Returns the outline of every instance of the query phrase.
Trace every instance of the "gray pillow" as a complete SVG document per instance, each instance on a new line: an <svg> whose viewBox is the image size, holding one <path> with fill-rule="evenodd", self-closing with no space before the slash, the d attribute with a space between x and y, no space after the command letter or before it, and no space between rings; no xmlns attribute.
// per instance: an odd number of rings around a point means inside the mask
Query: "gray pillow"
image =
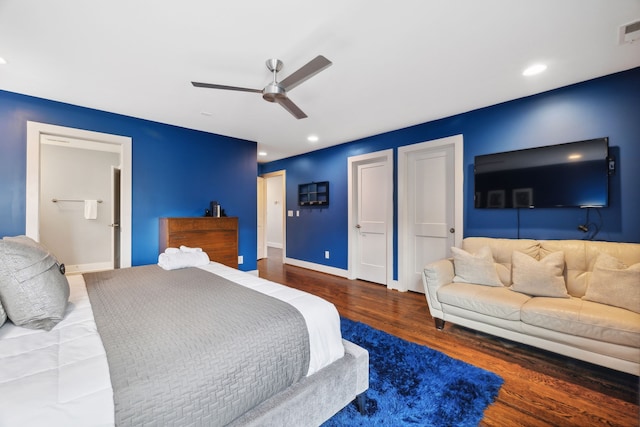
<svg viewBox="0 0 640 427"><path fill-rule="evenodd" d="M33 329L41 329L50 330L64 318L70 291L67 279L63 272L63 266L59 264L56 258L42 245L25 236L5 237L0 241L0 295L0 300L9 319L16 325Z"/></svg>

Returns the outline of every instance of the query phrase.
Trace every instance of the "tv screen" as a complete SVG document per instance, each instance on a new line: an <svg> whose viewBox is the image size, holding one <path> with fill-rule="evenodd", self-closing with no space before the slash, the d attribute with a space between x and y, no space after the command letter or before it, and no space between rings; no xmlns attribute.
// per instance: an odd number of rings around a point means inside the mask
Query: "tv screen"
<svg viewBox="0 0 640 427"><path fill-rule="evenodd" d="M563 207L608 207L608 182L609 178L608 137L589 140L500 153L476 156L474 166L475 208L540 208Z"/></svg>

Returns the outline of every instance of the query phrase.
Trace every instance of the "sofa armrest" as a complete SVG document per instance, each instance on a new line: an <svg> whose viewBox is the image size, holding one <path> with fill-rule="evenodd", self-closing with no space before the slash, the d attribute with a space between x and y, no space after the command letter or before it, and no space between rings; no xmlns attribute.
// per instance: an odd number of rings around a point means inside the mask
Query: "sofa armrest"
<svg viewBox="0 0 640 427"><path fill-rule="evenodd" d="M425 296L428 303L431 315L435 318L443 319L442 307L437 298L437 290L442 286L451 283L454 277L454 265L452 259L442 259L425 265L423 272L423 281L425 292Z"/></svg>

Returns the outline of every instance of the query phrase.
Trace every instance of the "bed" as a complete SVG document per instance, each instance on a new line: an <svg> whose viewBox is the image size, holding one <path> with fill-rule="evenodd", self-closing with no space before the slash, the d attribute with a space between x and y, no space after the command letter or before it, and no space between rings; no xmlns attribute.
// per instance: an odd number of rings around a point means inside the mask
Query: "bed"
<svg viewBox="0 0 640 427"><path fill-rule="evenodd" d="M338 313L333 305L315 296L213 262L202 267L165 271L154 265L93 274L68 276L70 294L64 318L49 331L18 327L8 321L0 328L0 426L76 426L151 425L318 426L368 389L368 352L340 337ZM306 349L294 350L300 344L279 342L275 330L292 330L287 312L292 310L300 317ZM272 348L248 349L241 347L229 361L223 358L243 339L251 345L270 343L287 350L278 355ZM218 318L198 312L215 301L240 315L226 314ZM260 317L218 339L218 333L252 311ZM250 295L259 294L284 310L267 315ZM168 308L161 305L161 294L168 294ZM172 345L183 334L186 341L178 345ZM249 389L247 393L235 389L239 385ZM225 383L231 391L216 388ZM232 300L240 301L240 305L233 309ZM153 328L163 331L159 336L154 335ZM241 338L248 328L249 339ZM193 294L194 300L185 299L187 294ZM269 366L254 365L276 365L274 374ZM284 359L294 359L293 367ZM209 334L217 338L210 344ZM221 298L230 293L230 301ZM131 312L143 318L130 317ZM236 359L241 365L230 364Z"/></svg>

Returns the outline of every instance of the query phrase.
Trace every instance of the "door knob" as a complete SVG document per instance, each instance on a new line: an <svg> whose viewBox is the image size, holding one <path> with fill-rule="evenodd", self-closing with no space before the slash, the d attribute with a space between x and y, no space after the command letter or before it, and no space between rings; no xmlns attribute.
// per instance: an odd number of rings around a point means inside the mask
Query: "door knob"
<svg viewBox="0 0 640 427"><path fill-rule="evenodd" d="M117 228L119 227L119 224L117 223L113 223L109 225L110 227Z"/></svg>
<svg viewBox="0 0 640 427"><path fill-rule="evenodd" d="M359 224L358 223L355 227L359 229L360 227L361 229L361 225Z"/></svg>
<svg viewBox="0 0 640 427"><path fill-rule="evenodd" d="M454 229L453 227L449 229L449 232L453 234L454 232L455 234L455 227Z"/></svg>

